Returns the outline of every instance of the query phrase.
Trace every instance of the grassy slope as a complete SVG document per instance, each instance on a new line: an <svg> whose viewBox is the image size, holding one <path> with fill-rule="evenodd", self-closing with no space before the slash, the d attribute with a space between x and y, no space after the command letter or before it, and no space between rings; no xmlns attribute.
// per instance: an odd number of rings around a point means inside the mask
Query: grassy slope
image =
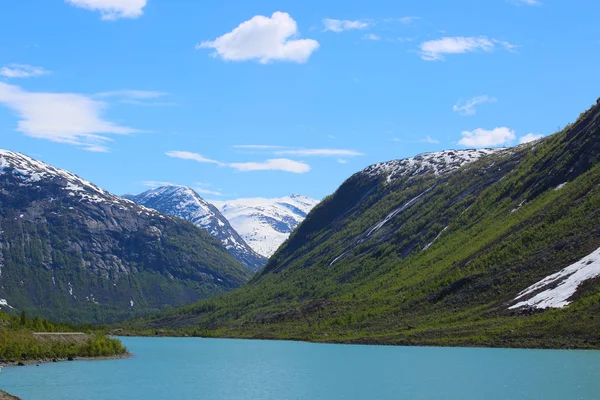
<svg viewBox="0 0 600 400"><path fill-rule="evenodd" d="M355 174L333 195L317 207L260 274L244 287L231 293L136 323L137 328L175 328L179 333L231 337L282 338L303 340L401 344L560 347L600 347L600 284L590 280L579 289L574 303L565 309L540 312L509 311L508 306L518 292L586 255L600 246L600 104L582 115L576 123L540 143L518 147L508 153L490 157L440 180L426 176L388 186ZM431 187L423 200L399 215L372 240L356 245L355 238L394 209ZM449 227L429 249L421 250L447 226ZM347 257L331 266L332 259L351 248ZM562 190L555 190L556 185L569 182Z"/></svg>

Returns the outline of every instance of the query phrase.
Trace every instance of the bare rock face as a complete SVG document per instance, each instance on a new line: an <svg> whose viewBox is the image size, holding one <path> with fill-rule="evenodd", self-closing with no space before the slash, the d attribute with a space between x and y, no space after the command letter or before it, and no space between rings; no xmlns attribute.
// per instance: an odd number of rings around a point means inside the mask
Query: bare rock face
<svg viewBox="0 0 600 400"><path fill-rule="evenodd" d="M6 299L12 307L56 319L84 322L102 322L188 303L238 287L248 279L250 272L229 255L221 243L192 224L163 214L114 195L75 175L15 152L0 150L0 298Z"/></svg>

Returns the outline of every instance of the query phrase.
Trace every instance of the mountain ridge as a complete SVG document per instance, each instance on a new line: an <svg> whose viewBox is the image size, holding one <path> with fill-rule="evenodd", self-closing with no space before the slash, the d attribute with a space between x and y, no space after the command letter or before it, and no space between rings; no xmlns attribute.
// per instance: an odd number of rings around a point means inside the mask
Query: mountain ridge
<svg viewBox="0 0 600 400"><path fill-rule="evenodd" d="M83 322L104 322L185 304L238 287L248 279L250 273L228 254L219 242L193 225L121 198L69 172L16 152L0 150L0 297L12 308L60 321Z"/></svg>
<svg viewBox="0 0 600 400"><path fill-rule="evenodd" d="M267 259L254 251L242 238L215 206L204 199L196 192L189 187L177 185L168 185L149 190L137 195L124 195L123 197L143 206L186 220L201 228L219 240L227 249L232 256L253 271L259 271L266 263Z"/></svg>

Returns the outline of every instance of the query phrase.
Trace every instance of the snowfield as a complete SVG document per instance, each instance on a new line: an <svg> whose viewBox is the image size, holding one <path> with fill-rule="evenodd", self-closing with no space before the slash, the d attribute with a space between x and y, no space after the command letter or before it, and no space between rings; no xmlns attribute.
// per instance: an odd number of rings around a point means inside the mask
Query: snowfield
<svg viewBox="0 0 600 400"><path fill-rule="evenodd" d="M569 300L576 292L578 288L584 281L595 278L600 276L600 247L588 256L556 273L547 277L522 291L513 301L523 300L508 309L516 309L524 307L531 307L539 309L556 308L563 308L571 303Z"/></svg>
<svg viewBox="0 0 600 400"><path fill-rule="evenodd" d="M292 195L287 197L270 199L266 198L250 198L227 201L211 201L213 203L254 251L266 257L270 257L289 236L294 229L304 220L306 216L319 201L300 195Z"/></svg>

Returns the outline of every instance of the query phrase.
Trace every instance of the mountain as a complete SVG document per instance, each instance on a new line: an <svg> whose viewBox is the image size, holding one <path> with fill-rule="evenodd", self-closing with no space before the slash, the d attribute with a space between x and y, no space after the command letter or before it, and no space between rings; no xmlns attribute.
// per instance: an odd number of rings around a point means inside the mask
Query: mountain
<svg viewBox="0 0 600 400"><path fill-rule="evenodd" d="M540 140L508 149L447 151L374 165L351 176L330 196L317 205L281 248L270 259L264 269L242 288L218 297L137 322L134 327L170 328L182 333L211 336L293 339L332 342L428 345L579 348L600 347L600 100L562 131Z"/></svg>
<svg viewBox="0 0 600 400"><path fill-rule="evenodd" d="M19 153L0 150L0 296L5 310L11 308L60 321L83 322L103 322L164 309L228 291L243 284L250 275L249 270L231 257L221 243L192 224L163 214L114 195L75 175Z"/></svg>
<svg viewBox="0 0 600 400"><path fill-rule="evenodd" d="M154 209L165 214L174 216L188 221L200 227L219 240L227 249L232 256L253 271L259 271L266 263L267 259L254 251L241 237L214 205L207 202L189 187L171 185L152 189L138 195L125 195L124 197L133 201L138 204Z"/></svg>
<svg viewBox="0 0 600 400"><path fill-rule="evenodd" d="M247 243L259 254L268 258L274 253L319 201L303 196L295 194L287 197L270 199L264 198L256 198L240 199L229 201L212 201L215 205Z"/></svg>

